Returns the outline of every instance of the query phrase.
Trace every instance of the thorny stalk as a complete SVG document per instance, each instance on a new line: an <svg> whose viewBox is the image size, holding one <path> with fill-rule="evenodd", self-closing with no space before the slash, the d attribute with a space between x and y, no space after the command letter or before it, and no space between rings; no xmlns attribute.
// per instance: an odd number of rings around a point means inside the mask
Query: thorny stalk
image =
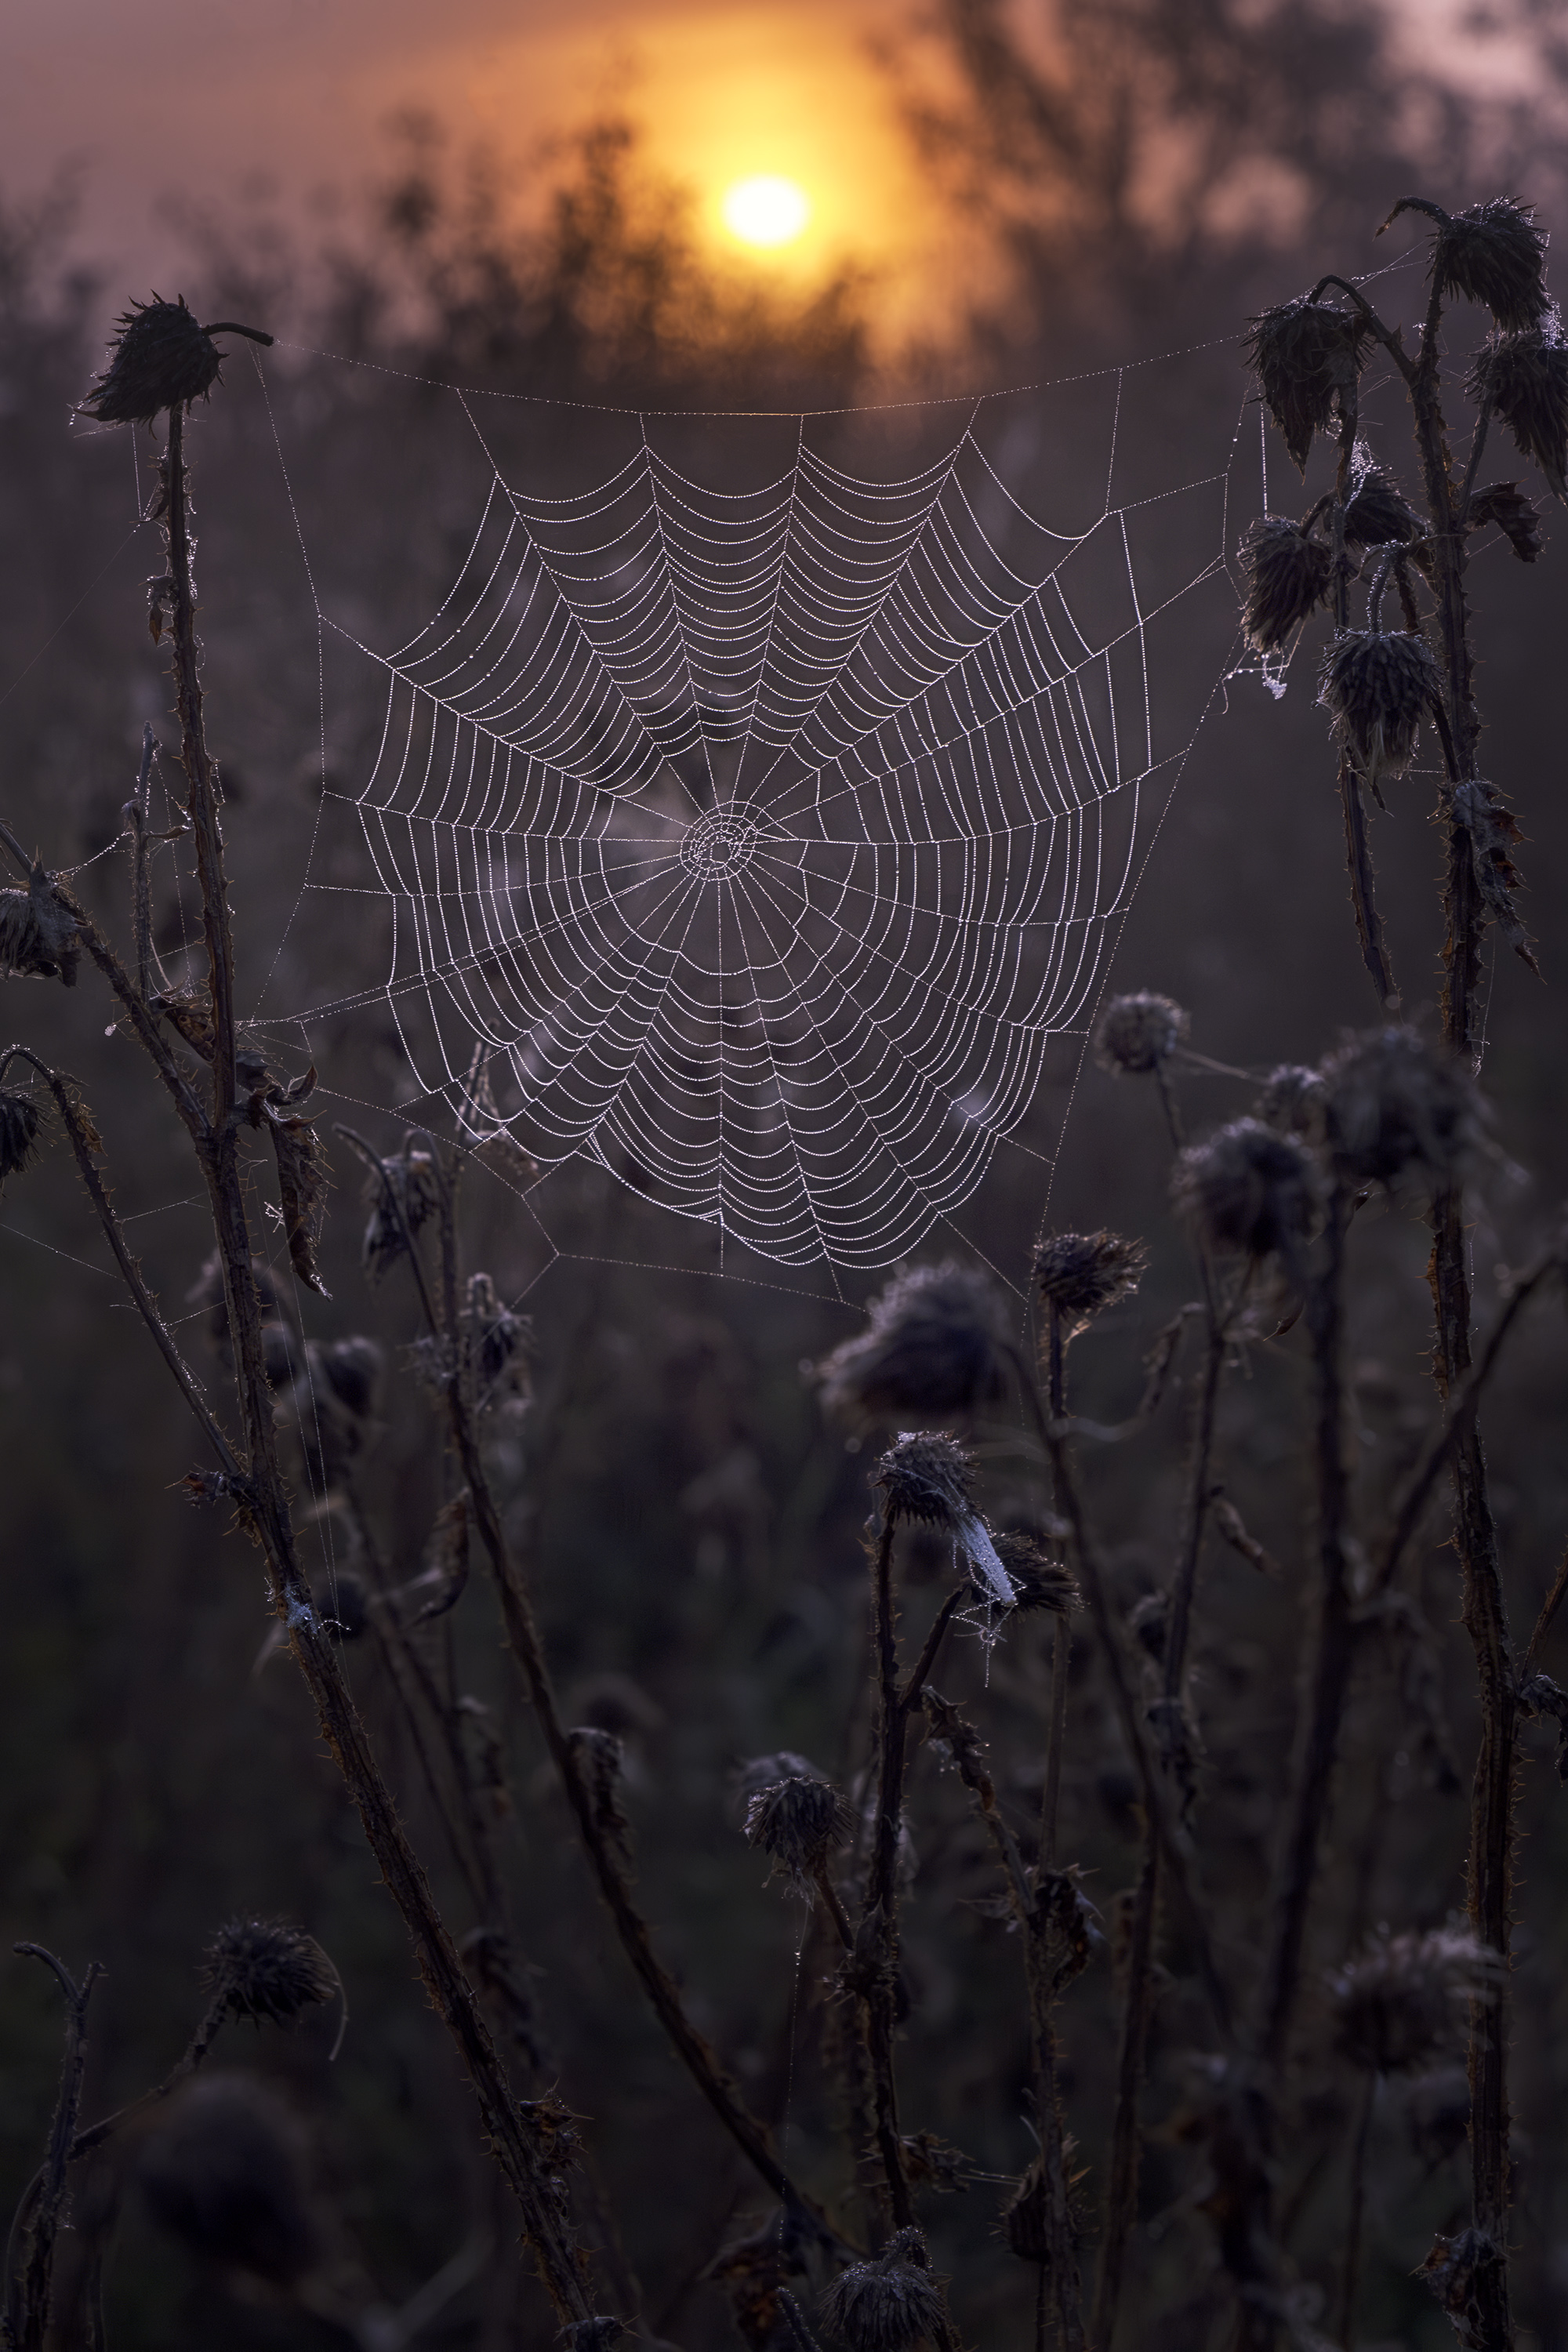
<svg viewBox="0 0 1568 2352"><path fill-rule="evenodd" d="M1366 2072L1353 2141L1348 2191L1348 2213L1336 2338L1345 2352L1353 2352L1355 2312L1361 2272L1366 2160L1379 2079L1377 2073L1369 2067Z"/></svg>
<svg viewBox="0 0 1568 2352"><path fill-rule="evenodd" d="M66 2005L65 2051L45 2165L16 2221L20 2242L14 2269L8 2253L5 2315L0 2337L9 2352L43 2352L47 2331L56 2242L63 2216L68 2167L72 2155L86 2061L86 2016L90 1995L102 1969L98 1962L89 1963L79 1986L58 1958L40 1946L26 1942L14 1947L19 1955L41 1959L57 1977Z"/></svg>
<svg viewBox="0 0 1568 2352"><path fill-rule="evenodd" d="M869 1862L859 1925L865 1947L859 1987L859 2015L872 2081L874 2134L894 2229L909 2227L915 2218L903 2159L894 2059L899 1958L897 1864L903 1814L903 1787L909 1718L900 1703L892 1563L897 1523L885 1508L871 1563L875 1661L878 1703L876 1737L878 1770Z"/></svg>
<svg viewBox="0 0 1568 2352"><path fill-rule="evenodd" d="M826 2240L837 2237L827 2219L781 2164L768 2134L687 2013L679 1988L657 1954L647 1923L637 1906L625 1864L599 1821L595 1798L563 1720L524 1570L511 1546L491 1487L460 1365L457 1331L447 1334L399 1195L380 1154L357 1132L342 1126L336 1130L380 1180L384 1202L398 1223L431 1339L438 1350L449 1435L470 1500L473 1522L495 1580L508 1649L565 1795L577 1832L622 1947L679 2060L753 2168L783 2203L810 2217ZM437 1153L435 1163L438 1186L449 1186L449 1171Z"/></svg>

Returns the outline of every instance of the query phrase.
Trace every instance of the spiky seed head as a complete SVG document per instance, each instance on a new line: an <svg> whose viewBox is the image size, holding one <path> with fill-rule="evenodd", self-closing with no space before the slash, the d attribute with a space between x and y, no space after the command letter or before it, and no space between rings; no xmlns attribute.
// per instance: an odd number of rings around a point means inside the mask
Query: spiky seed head
<svg viewBox="0 0 1568 2352"><path fill-rule="evenodd" d="M384 1370L384 1352L375 1339L358 1334L321 1347L318 1362L334 1401L352 1420L361 1423L373 1420L376 1412Z"/></svg>
<svg viewBox="0 0 1568 2352"><path fill-rule="evenodd" d="M216 1995L222 1995L230 2016L283 2023L293 2021L309 2006L328 2001L340 1990L337 1972L314 1937L287 1921L238 1917L222 1927L206 1951L204 1976Z"/></svg>
<svg viewBox="0 0 1568 2352"><path fill-rule="evenodd" d="M747 1805L744 1832L748 1843L761 1848L797 1885L811 1878L835 1850L847 1844L856 1819L847 1801L824 1778L809 1773L784 1778L753 1792Z"/></svg>
<svg viewBox="0 0 1568 2352"><path fill-rule="evenodd" d="M1324 1124L1327 1147L1341 1178L1351 1184L1393 1184L1412 1172L1436 1185L1459 1175L1480 1146L1485 1129L1484 1105L1468 1074L1406 1025L1395 1025L1355 1038L1325 1062Z"/></svg>
<svg viewBox="0 0 1568 2352"><path fill-rule="evenodd" d="M1365 630L1340 632L1329 649L1321 677L1319 701L1334 715L1337 734L1347 742L1362 769L1373 774L1403 774L1415 751L1420 723L1429 713L1440 688L1436 661L1425 638L1415 633Z"/></svg>
<svg viewBox="0 0 1568 2352"><path fill-rule="evenodd" d="M868 1328L840 1345L822 1364L818 1376L825 1402L831 1410L864 1425L910 1415L965 1412L1003 1394L1007 1332L1004 1303L994 1283L980 1271L946 1262L911 1269L899 1276L871 1303Z"/></svg>
<svg viewBox="0 0 1568 2352"><path fill-rule="evenodd" d="M873 1482L881 1491L883 1516L889 1523L903 1519L954 1532L972 1517L973 1472L970 1456L949 1433L935 1432L902 1433L877 1464Z"/></svg>
<svg viewBox="0 0 1568 2352"><path fill-rule="evenodd" d="M1047 1237L1036 1251L1034 1276L1042 1299L1075 1331L1082 1329L1094 1318L1134 1293L1149 1262L1146 1244L1102 1230L1094 1234L1058 1234Z"/></svg>
<svg viewBox="0 0 1568 2352"><path fill-rule="evenodd" d="M191 2252L212 2263L240 2269L279 2286L294 2286L319 2259L322 2237L309 2198L299 2128L286 2106L260 2084L237 2074L207 2075L185 2086L161 2116L143 2146L136 2168L140 2186L156 2219Z"/></svg>
<svg viewBox="0 0 1568 2352"><path fill-rule="evenodd" d="M59 904L48 877L41 866L35 869L27 889L0 889L0 978L58 978L68 988L75 984L80 951L79 927L74 918Z"/></svg>
<svg viewBox="0 0 1568 2352"><path fill-rule="evenodd" d="M1363 1952L1328 1979L1334 2011L1336 2048L1355 2065L1379 2074L1415 2073L1463 2046L1468 2008L1472 1998L1495 1999L1501 1965L1497 1956L1467 1930L1448 1926L1424 1934L1376 1932Z"/></svg>
<svg viewBox="0 0 1568 2352"><path fill-rule="evenodd" d="M1310 1231L1320 1190L1317 1164L1310 1151L1296 1138L1279 1134L1255 1118L1243 1118L1228 1125L1208 1139L1184 1151L1173 1172L1172 1191L1175 1205L1210 1248L1260 1258L1275 1254L1291 1257Z"/></svg>
<svg viewBox="0 0 1568 2352"><path fill-rule="evenodd" d="M363 1265L368 1280L375 1286L406 1252L409 1237L415 1236L437 1211L440 1197L438 1178L431 1152L409 1134L401 1151L384 1159L385 1180L373 1168L364 1187L363 1201L370 1213L362 1246Z"/></svg>
<svg viewBox="0 0 1568 2352"><path fill-rule="evenodd" d="M526 1396L529 1388L528 1347L532 1329L529 1318L518 1316L500 1300L491 1277L482 1271L468 1278L464 1313L465 1340L481 1402L495 1402L502 1392Z"/></svg>
<svg viewBox="0 0 1568 2352"><path fill-rule="evenodd" d="M1107 1006L1095 1031L1096 1055L1103 1067L1119 1074L1149 1075L1175 1051L1188 1034L1189 1014L1172 999L1152 992L1143 991L1113 998Z"/></svg>
<svg viewBox="0 0 1568 2352"><path fill-rule="evenodd" d="M1247 583L1242 625L1249 643L1259 652L1271 653L1282 646L1298 625L1326 599L1333 575L1331 550L1288 518L1265 517L1254 524L1237 552Z"/></svg>
<svg viewBox="0 0 1568 2352"><path fill-rule="evenodd" d="M1468 512L1468 528L1475 530L1493 524L1503 532L1516 559L1527 563L1535 562L1543 551L1540 511L1533 500L1521 492L1515 482L1498 482L1473 494ZM1564 456L1568 458L1568 427L1565 427Z"/></svg>
<svg viewBox="0 0 1568 2352"><path fill-rule="evenodd" d="M1024 1614L1037 1612L1066 1616L1081 1605L1081 1596L1074 1577L1059 1560L1052 1559L1036 1538L1025 1532L991 1532L994 1550L1015 1589L1014 1608Z"/></svg>
<svg viewBox="0 0 1568 2352"><path fill-rule="evenodd" d="M1439 295L1471 300L1489 310L1500 328L1512 332L1536 327L1550 306L1544 282L1545 234L1534 225L1533 207L1506 197L1478 204L1440 221L1432 244L1431 279Z"/></svg>
<svg viewBox="0 0 1568 2352"><path fill-rule="evenodd" d="M1371 333L1358 314L1331 304L1298 300L1266 311L1253 320L1245 353L1257 373L1262 401L1282 436L1292 459L1304 473L1316 433L1328 428L1343 396L1353 388L1371 345Z"/></svg>
<svg viewBox="0 0 1568 2352"><path fill-rule="evenodd" d="M110 362L80 404L80 412L104 423L149 422L162 412L209 395L221 373L222 354L190 310L183 296L169 303L155 294L150 303L132 302L117 322L119 331L110 346Z"/></svg>
<svg viewBox="0 0 1568 2352"><path fill-rule="evenodd" d="M11 1176L24 1171L36 1155L41 1120L37 1107L26 1094L0 1087L0 1187Z"/></svg>
<svg viewBox="0 0 1568 2352"><path fill-rule="evenodd" d="M1538 465L1558 498L1568 498L1568 350L1555 310L1542 325L1515 334L1494 334L1475 356L1465 386L1472 400L1489 400L1522 456Z"/></svg>
<svg viewBox="0 0 1568 2352"><path fill-rule="evenodd" d="M1272 1071L1265 1081L1256 1105L1256 1116L1267 1125L1281 1132L1314 1139L1321 1130L1325 1086L1321 1072L1305 1066L1281 1065Z"/></svg>
<svg viewBox="0 0 1568 2352"><path fill-rule="evenodd" d="M905 2352L942 2326L943 2315L942 2295L930 2269L930 2255L919 2229L900 2229L879 2256L847 2267L823 2296L820 2307L825 2324L855 2352Z"/></svg>
<svg viewBox="0 0 1568 2352"><path fill-rule="evenodd" d="M1343 528L1346 545L1352 548L1408 544L1424 531L1421 518L1405 497L1390 470L1358 448L1359 464L1352 475L1352 494L1345 509Z"/></svg>

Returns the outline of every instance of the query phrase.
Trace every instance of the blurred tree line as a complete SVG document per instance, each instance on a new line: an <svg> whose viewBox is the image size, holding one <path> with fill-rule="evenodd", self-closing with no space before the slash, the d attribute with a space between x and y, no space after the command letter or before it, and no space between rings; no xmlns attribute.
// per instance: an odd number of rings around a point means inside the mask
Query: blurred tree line
<svg viewBox="0 0 1568 2352"><path fill-rule="evenodd" d="M849 272L803 297L737 295L629 121L576 136L531 226L519 230L512 189L412 119L363 230L314 253L220 213L201 231L203 313L252 318L353 360L353 370L292 357L268 375L295 493L307 517L331 516L316 585L382 640L435 608L472 525L473 465L447 431L433 385L664 407L830 408L910 389L1075 374L1141 352L1219 340L1151 404L1149 480L1164 483L1238 404L1245 318L1323 268L1368 269L1373 229L1405 188L1467 203L1508 185L1563 218L1559 113L1568 70L1553 11L1521 4L1509 23L1537 61L1529 101L1395 68L1381 16L1325 4L1059 0L1037 23L986 0L941 0L918 37L889 59L921 160L969 224L992 290L954 340L889 354L877 334L877 285ZM0 1879L6 1934L91 1958L110 1977L94 2000L89 2111L159 2079L200 2010L198 1960L232 1915L282 1913L316 1936L349 1988L352 2021L260 2031L215 2061L281 2100L299 2137L318 2271L332 2295L305 2307L232 2256L203 2259L129 2155L108 2288L108 2340L118 2347L351 2341L343 2314L404 2304L468 2245L459 2280L418 2340L487 2351L550 2341L447 2053L268 1619L257 1560L174 1491L194 1453L58 1155L0 1202L6 1641L1 1650ZM700 1237L591 1171L556 1179L558 1260L476 1182L467 1241L505 1297L530 1290L536 1395L501 1448L572 1719L625 1740L644 1899L694 2011L758 2110L805 2143L826 2142L835 2012L815 1990L830 1960L797 1920L737 1828L736 1777L745 1759L786 1750L847 1774L857 1762L853 1697L862 1671L867 1455L847 1451L799 1370L855 1328L834 1302L713 1282ZM166 731L167 685L140 630L146 438L67 431L119 298L72 264L68 208L13 200L0 217L5 814L52 866L83 868L76 887L123 929L124 866L112 845L145 723ZM731 2274L710 2274L761 2214L755 2190L668 2054L603 1928L478 1583L443 1631L440 1670L494 1743L499 1831L538 2018L537 2086L588 2118L594 2198L618 2225L655 2335L689 2348L735 2342ZM1245 679L1204 740L1122 936L1113 982L1168 991L1205 1054L1232 1068L1311 1060L1365 1015L1321 722L1300 683L1278 707ZM195 430L206 685L227 800L242 969L276 1003L375 982L374 950L290 919L321 783L315 613L246 362ZM985 2341L1025 2341L1035 2281L997 2253L998 2201L1031 2154L1020 2106L1026 2022L983 1850L959 1790L921 1782L908 2104L968 2158L973 2182L928 2214L937 2265ZM1514 786L1548 988L1500 968L1485 1074L1503 1160L1483 1191L1477 1277L1488 1303L1567 1181L1555 951L1568 835L1551 787L1561 587L1492 561L1478 595L1495 773ZM1521 2314L1542 2347L1568 2345L1555 2118L1567 2077L1560 1794L1549 1768L1531 1767L1520 1944ZM204 1214L89 980L73 995L10 983L8 1034L25 1034L82 1080L148 1275L199 1352ZM1141 1297L1074 1359L1085 1412L1125 1411L1152 1339L1193 1276L1166 1204L1166 1152L1149 1101L1085 1076L1049 1206L1058 1223L1147 1234L1155 1264ZM1210 1760L1235 1830L1224 1884L1232 1955L1244 1954L1288 1738L1295 1607L1226 1555L1207 1570L1205 1685L1234 1700L1234 1739ZM322 1341L368 1333L384 1347L388 1381L359 1475L388 1559L404 1576L448 1497L446 1471L405 1355L415 1327L408 1296L358 1273L358 1170L335 1152ZM1085 1639L1074 1645L1081 1728L1064 1781L1064 1844L1083 1864L1108 1943L1077 1990L1062 2082L1086 2163L1103 2164L1097 2116L1113 2061L1116 1901L1136 1865L1133 1790ZM1561 1331L1534 1326L1491 1407L1518 1615L1528 1622L1568 1524ZM1357 1297L1353 1354L1368 1476L1389 1481L1430 1413L1419 1225L1390 1217L1385 1265ZM1436 2347L1447 2323L1408 2275L1461 2201L1442 2128L1391 2158L1367 2290L1372 2335ZM1301 1363L1284 1348L1231 1390L1224 1442L1227 1486L1250 1526L1288 1563L1308 1504L1291 1421ZM1367 1790L1347 1768L1347 1817L1387 1809L1378 1892L1394 1926L1435 1924L1462 1901L1463 1807L1439 1776ZM52 1990L19 1960L0 1971L0 2155L19 2196L43 2141L58 2060ZM1149 2276L1165 2289L1206 2242L1183 2149L1191 2016L1155 2052L1157 2151L1150 2157ZM999 1783L1026 1801L1037 1777L1048 1650L1027 1630L984 1664L969 1651L946 1671L982 1706ZM1174 1454L1089 1464L1130 1609L1160 1574L1174 1505ZM1434 854L1410 802L1377 836L1386 918L1414 1005L1435 992ZM344 1645L418 1842L456 1921L466 1899L369 1643ZM346 1097L399 1100L397 1040L374 1024L326 1076ZM1295 2246L1306 2274L1331 2273L1341 2213L1329 2158L1301 2189ZM1022 1255L1044 1213L1037 1177L1001 1160L984 1197ZM1026 506L1092 439L1023 432L1010 485ZM547 407L509 429L540 473L595 430ZM1474 1744L1468 1658L1447 1637L1438 1664L1461 1775ZM327 773L362 774L375 711L331 703ZM1330 2149L1350 2094L1330 2066L1307 2087L1308 2130ZM1194 1124L1247 1107L1218 1077L1188 1082ZM1031 1498L1005 1464L990 1473L993 1508L1026 1517ZM1444 1552L1421 1568L1433 1622L1451 1632ZM189 903L160 908L160 951L191 948ZM65 2325L81 2326L81 2264L63 2289ZM1172 2346L1209 2340L1201 2297ZM1041 1104L1047 1150L1071 1068Z"/></svg>

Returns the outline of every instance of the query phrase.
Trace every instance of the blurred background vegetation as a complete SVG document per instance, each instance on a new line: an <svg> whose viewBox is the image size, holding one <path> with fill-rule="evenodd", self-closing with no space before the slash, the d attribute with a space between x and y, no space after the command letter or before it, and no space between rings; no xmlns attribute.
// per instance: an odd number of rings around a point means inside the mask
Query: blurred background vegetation
<svg viewBox="0 0 1568 2352"><path fill-rule="evenodd" d="M1519 0L1512 30L1535 59L1529 101L1421 73L1373 8L1234 0L1060 0L1036 40L995 0L947 0L883 57L916 167L983 260L892 334L873 269L846 266L825 283L746 284L715 262L630 118L596 119L563 139L547 199L520 229L510 189L484 157L412 113L354 215L310 235L209 196L191 229L187 289L204 316L237 316L366 368L297 351L268 362L270 402L328 588L361 599L371 642L439 603L472 524L469 467L435 386L455 383L637 408L847 408L1193 352L1145 379L1136 464L1183 480L1239 405L1247 316L1333 269L1376 267L1373 231L1410 188L1454 205L1508 190L1563 219L1560 124L1568 76L1557 11ZM312 2200L343 2296L401 2303L487 2230L495 2243L421 2339L431 2344L542 2347L551 2326L478 2142L468 2094L411 1975L405 1943L287 1661L257 1659L268 1630L258 1556L178 1495L195 1455L58 1151L0 1205L0 1445L5 1459L0 1881L5 1936L47 1943L110 1974L95 2002L89 2111L159 2078L200 2005L199 1954L216 1926L241 1910L283 1913L331 1952L353 2015L336 2060L333 2017L288 2033L235 2028L213 2063L265 2079L307 2136ZM587 1167L552 1181L552 1251L477 1173L465 1245L508 1297L528 1292L535 1397L500 1443L570 1719L624 1737L643 1893L695 2014L796 2160L830 2185L838 2161L823 2052L829 1960L737 1828L737 1769L747 1757L792 1749L847 1777L861 1762L868 1457L827 1424L804 1369L856 1327L850 1310L804 1292L713 1279L707 1241ZM3 814L123 934L125 869L116 853L144 722L169 735L164 664L143 634L130 436L68 430L124 289L75 257L68 201L12 198L0 216ZM737 2341L724 2285L703 2275L764 2210L639 2005L499 1654L487 1591L445 1622L455 1686L484 1707L505 1759L504 1847L541 2032L540 2083L588 2119L585 2136L654 2333L698 2351ZM1191 1010L1194 1044L1234 1069L1320 1056L1368 1003L1345 900L1333 764L1304 673L1277 706L1247 677L1204 738L1160 835L1110 974ZM289 928L321 784L315 623L270 422L244 359L194 429L209 724L226 793L242 974L310 1002L319 985L374 984L375 945ZM936 2263L987 2344L1024 2342L1034 2273L1000 2249L998 2184L1017 2175L1027 2023L1007 1931L975 1905L994 1890L963 1794L924 1759L911 1797L920 1871L906 1916L910 2126L931 2126L972 2160L973 2185L927 2200ZM1500 1153L1477 1202L1481 1314L1568 1186L1555 909L1568 891L1561 785L1561 548L1530 572L1492 551L1474 578L1490 772L1513 795L1546 985L1499 957L1483 1076ZM1257 1351L1225 1409L1223 1474L1278 1580L1215 1546L1205 1568L1200 1698L1226 1955L1242 1979L1289 1744L1309 1498L1300 1452L1306 1358L1296 1343ZM1320 1974L1375 1923L1432 1925L1462 1903L1473 1672L1436 1528L1416 1580L1440 1636L1458 1788L1403 1750L1390 1778L1370 1759L1398 1702L1386 1672L1359 1685L1311 1965ZM1540 1739L1527 1768L1516 2034L1519 2311L1543 2347L1568 2346L1567 2208L1557 2119L1566 2090L1564 1800ZM1129 1410L1153 1336L1191 1290L1194 1272L1165 1202L1168 1160L1154 1102L1084 1069L1047 1215L1148 1235L1154 1265L1140 1296L1079 1346L1073 1377L1089 1412ZM88 978L74 992L7 987L8 1024L81 1079L111 1156L116 1201L171 1311L194 1292L207 1252L204 1213L170 1127ZM1131 1783L1085 1636L1076 1643L1064 1849L1079 1861L1108 1938L1063 2012L1068 2125L1103 2164L1117 1898L1136 1868ZM357 1170L337 1151L320 1336L378 1338L392 1363L384 1428L361 1473L388 1556L414 1574L447 1474L427 1409L402 1370L414 1303L396 1278L372 1295L358 1267ZM1431 1425L1425 1233L1388 1208L1357 1238L1353 1352L1360 1478L1375 1502ZM131 2195L109 2287L109 2340L119 2348L344 2341L342 2328L202 2264ZM1568 1529L1560 1310L1539 1318L1500 1377L1488 1416L1515 1619L1528 1624ZM1139 2294L1186 2315L1161 2342L1209 2341L1201 2168L1184 2150L1201 2012L1175 1988L1161 2011ZM1459 2171L1382 2116L1367 2337L1436 2347L1447 2324L1408 2277L1464 2201ZM34 2168L53 2096L58 2005L41 1970L0 1968L0 2182L13 2198ZM1087 1466L1130 1605L1163 1576L1173 1532L1182 1423ZM980 1711L1005 1794L1038 1789L1045 1637L1026 1627L986 1661L963 1644L942 1685ZM1441 940L1419 785L1375 829L1384 910L1414 1011L1435 999ZM1293 2247L1327 2284L1342 2217L1333 2152L1350 2090L1321 2037L1303 2055L1302 2189ZM460 1930L464 1898L368 1644L345 1652L421 1847ZM1002 1155L972 1228L1020 1286L1046 1214L1038 1164ZM1053 481L1100 461L1100 407L1060 405L1017 445L1016 494L1047 507ZM404 1089L394 1039L342 1038L324 1081L384 1149ZM592 456L581 412L533 408L513 422L533 479L565 441ZM368 772L375 714L331 702L326 767L334 782ZM1040 1499L1000 1446L984 1475L993 1515L1026 1521ZM1068 1039L1027 1134L1050 1151L1079 1067ZM1248 1107L1235 1081L1184 1081L1191 1125ZM941 1559L909 1601L912 1625L940 1592Z"/></svg>

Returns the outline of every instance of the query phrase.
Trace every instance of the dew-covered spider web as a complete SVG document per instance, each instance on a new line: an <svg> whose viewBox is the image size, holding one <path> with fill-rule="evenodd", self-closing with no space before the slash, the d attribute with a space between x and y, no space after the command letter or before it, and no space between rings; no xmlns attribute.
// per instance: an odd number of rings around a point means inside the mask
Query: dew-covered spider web
<svg viewBox="0 0 1568 2352"><path fill-rule="evenodd" d="M1231 651L1234 597L1224 575L1233 404L1222 425L1220 469L1155 490L1124 456L1123 377L1098 382L1099 438L1048 509L1016 488L1020 432L1038 454L1027 408L941 409L914 465L850 463L835 420L798 417L728 448L729 421L629 420L613 464L568 490L492 452L479 403L461 404L488 467L438 607L400 645L322 617L382 680L379 740L357 774L333 780L329 816L357 828L362 870L346 908L318 856L302 904L306 920L363 919L368 891L385 922L385 975L374 989L310 1008L311 1024L385 1006L423 1101L439 1097L469 1136L500 1118L542 1171L586 1158L651 1200L784 1266L878 1267L897 1261L973 1198L998 1147L1026 1121L1053 1040L1084 1035L1152 832ZM1217 580L1216 612L1181 634L1192 592ZM1156 691L1162 638L1182 688Z"/></svg>

